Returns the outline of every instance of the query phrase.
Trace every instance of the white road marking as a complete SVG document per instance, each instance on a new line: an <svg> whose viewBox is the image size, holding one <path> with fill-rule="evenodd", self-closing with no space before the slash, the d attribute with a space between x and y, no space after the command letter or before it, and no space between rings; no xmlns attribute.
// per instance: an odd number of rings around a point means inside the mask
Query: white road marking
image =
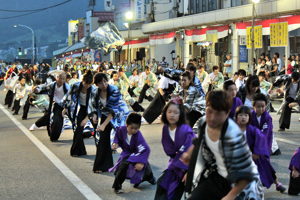
<svg viewBox="0 0 300 200"><path fill-rule="evenodd" d="M295 145L299 147L300 145L300 143L285 139L281 138L275 137L276 140L282 142L290 144Z"/></svg>
<svg viewBox="0 0 300 200"><path fill-rule="evenodd" d="M91 200L101 200L101 198L90 188L73 172L53 153L39 140L21 123L0 104L0 108L16 125L40 150L58 169L79 191L86 199Z"/></svg>

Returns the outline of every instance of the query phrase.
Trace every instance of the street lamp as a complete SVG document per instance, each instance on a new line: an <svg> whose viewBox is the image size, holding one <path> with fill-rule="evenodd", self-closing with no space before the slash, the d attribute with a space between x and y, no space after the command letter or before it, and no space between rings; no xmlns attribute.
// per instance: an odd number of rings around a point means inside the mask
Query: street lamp
<svg viewBox="0 0 300 200"><path fill-rule="evenodd" d="M133 13L130 11L128 11L125 16L128 22L128 50L127 57L128 67L129 69L130 61L130 49L129 45L130 39L130 25L133 18Z"/></svg>
<svg viewBox="0 0 300 200"><path fill-rule="evenodd" d="M252 0L252 37L251 35L252 39L251 38L252 46L252 53L250 65L252 65L252 72L254 72L254 65L253 67L252 63L254 60L254 16L255 8L255 4L260 2L260 0Z"/></svg>
<svg viewBox="0 0 300 200"><path fill-rule="evenodd" d="M34 50L34 42L35 38L33 29L27 26L18 24L19 25L14 25L15 28L18 27L18 26L27 28L31 30L32 34L32 63L34 66L34 53L35 55Z"/></svg>

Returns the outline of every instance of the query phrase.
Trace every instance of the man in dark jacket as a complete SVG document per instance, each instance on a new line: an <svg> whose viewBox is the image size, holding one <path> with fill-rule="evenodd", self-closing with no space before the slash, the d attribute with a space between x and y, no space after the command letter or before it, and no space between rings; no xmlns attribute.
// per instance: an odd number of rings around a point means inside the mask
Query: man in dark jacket
<svg viewBox="0 0 300 200"><path fill-rule="evenodd" d="M285 131L285 129L289 129L290 125L291 115L292 108L298 105L300 105L300 91L299 93L300 85L300 74L297 72L293 72L291 76L291 77L284 75L278 78L277 79L274 83L272 87L274 86L278 86L283 82L285 82L285 86L284 89L285 93L284 98L284 102L282 106L281 105L282 109L281 115L279 121L279 130L277 131Z"/></svg>

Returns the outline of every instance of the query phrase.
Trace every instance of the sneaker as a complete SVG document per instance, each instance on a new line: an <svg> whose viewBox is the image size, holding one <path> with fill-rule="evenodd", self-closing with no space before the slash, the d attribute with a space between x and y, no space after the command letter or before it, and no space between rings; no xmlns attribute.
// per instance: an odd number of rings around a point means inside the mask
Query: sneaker
<svg viewBox="0 0 300 200"><path fill-rule="evenodd" d="M280 132L284 132L286 130L283 128L279 128L278 131Z"/></svg>
<svg viewBox="0 0 300 200"><path fill-rule="evenodd" d="M30 131L34 131L34 129L39 128L34 124L36 123L32 124L30 128L29 129Z"/></svg>
<svg viewBox="0 0 300 200"><path fill-rule="evenodd" d="M281 183L277 183L279 184L276 184L276 190L282 193L284 193L286 189L287 188L283 187Z"/></svg>
<svg viewBox="0 0 300 200"><path fill-rule="evenodd" d="M123 192L123 190L121 189L115 189L115 193L118 194L122 194Z"/></svg>
<svg viewBox="0 0 300 200"><path fill-rule="evenodd" d="M271 156L281 155L281 153L280 149L277 149L273 154L272 152Z"/></svg>

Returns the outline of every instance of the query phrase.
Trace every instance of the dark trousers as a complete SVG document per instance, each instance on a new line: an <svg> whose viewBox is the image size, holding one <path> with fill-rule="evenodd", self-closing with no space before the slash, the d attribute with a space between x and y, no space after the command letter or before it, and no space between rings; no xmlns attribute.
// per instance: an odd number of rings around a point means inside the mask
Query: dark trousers
<svg viewBox="0 0 300 200"><path fill-rule="evenodd" d="M70 154L71 156L75 156L86 155L86 150L83 139L83 134L84 126L81 126L81 123L87 115L87 106L82 106L81 104L80 109L77 118L77 127L74 133L73 139L73 143L70 150ZM73 123L75 123L74 121Z"/></svg>
<svg viewBox="0 0 300 200"><path fill-rule="evenodd" d="M292 108L289 107L289 104L295 101L294 100L294 99L290 97L289 97L285 99L285 102L283 106L282 105L282 110L281 115L279 121L279 127L283 129L289 129L290 125L291 115Z"/></svg>
<svg viewBox="0 0 300 200"><path fill-rule="evenodd" d="M12 90L8 90L5 98L5 105L8 105L8 108L10 108L12 104L14 96L15 95Z"/></svg>
<svg viewBox="0 0 300 200"><path fill-rule="evenodd" d="M131 89L129 86L128 91L128 92L132 98L135 94L133 92L133 90L137 87L132 87Z"/></svg>
<svg viewBox="0 0 300 200"><path fill-rule="evenodd" d="M20 105L20 100L16 100L15 98L13 108L15 114L18 114L19 110L21 106Z"/></svg>
<svg viewBox="0 0 300 200"><path fill-rule="evenodd" d="M151 103L144 112L143 115L143 116L150 125L161 113L165 105L165 101L163 97L159 92L157 92L154 98Z"/></svg>
<svg viewBox="0 0 300 200"><path fill-rule="evenodd" d="M191 112L186 112L187 118L187 119L189 122L190 127L193 128L193 127L197 120L203 116L202 114L196 111L192 110Z"/></svg>
<svg viewBox="0 0 300 200"><path fill-rule="evenodd" d="M117 171L116 170L115 179L112 188L114 188L116 190L121 189L122 187L123 182L125 181L128 168L130 164L134 164L135 165L137 163L132 163L127 161L128 157L124 157L126 158L122 159L121 163ZM152 170L149 163L148 163L143 177L142 182L147 181L148 181L154 178L153 175Z"/></svg>
<svg viewBox="0 0 300 200"><path fill-rule="evenodd" d="M23 108L23 114L22 118L27 118L30 106L30 98L28 95L28 97Z"/></svg>
<svg viewBox="0 0 300 200"><path fill-rule="evenodd" d="M113 160L110 142L110 133L112 129L111 123L110 123L106 126L105 130L100 132L100 139L97 145L96 156L94 163L93 171L95 172L98 171L108 171L112 166L113 168ZM102 115L101 119L101 123L102 123L106 120L106 116Z"/></svg>
<svg viewBox="0 0 300 200"><path fill-rule="evenodd" d="M62 112L63 108L56 103L55 102L53 109L53 121L50 128L50 111L46 112L44 116L37 120L35 124L36 124L37 127L46 126L47 126L48 135L50 136L50 140L53 141L55 141L59 139L62 130L63 124L63 119Z"/></svg>
<svg viewBox="0 0 300 200"><path fill-rule="evenodd" d="M231 183L226 179L220 175L219 175L217 171L214 171L209 177L205 179L203 177L202 179L196 188L192 191L191 195L186 199L191 200L199 200L197 199L206 200L219 200L221 199L229 193L231 189Z"/></svg>
<svg viewBox="0 0 300 200"><path fill-rule="evenodd" d="M43 116L36 121L35 124L37 127L47 126L47 127L49 126L50 114L48 110L47 112L45 112L44 116ZM48 133L49 135L49 132Z"/></svg>
<svg viewBox="0 0 300 200"><path fill-rule="evenodd" d="M163 181L166 174L166 170L165 170L158 179L157 182L157 188L154 200L165 200L169 198L167 198L168 192L168 191L162 187L160 185L162 181ZM183 182L180 182L180 183L175 190L175 193L173 198L171 199L174 200L180 200L183 194L185 187Z"/></svg>
<svg viewBox="0 0 300 200"><path fill-rule="evenodd" d="M140 93L139 100L138 98L138 103L142 103L144 98L145 98L146 93L147 89L149 89L150 88L148 84L144 84L144 85Z"/></svg>
<svg viewBox="0 0 300 200"><path fill-rule="evenodd" d="M61 134L62 129L63 125L64 117L62 116L62 112L63 108L56 103L54 104L53 113L53 123L51 124L50 131L50 140L53 141L58 140Z"/></svg>

